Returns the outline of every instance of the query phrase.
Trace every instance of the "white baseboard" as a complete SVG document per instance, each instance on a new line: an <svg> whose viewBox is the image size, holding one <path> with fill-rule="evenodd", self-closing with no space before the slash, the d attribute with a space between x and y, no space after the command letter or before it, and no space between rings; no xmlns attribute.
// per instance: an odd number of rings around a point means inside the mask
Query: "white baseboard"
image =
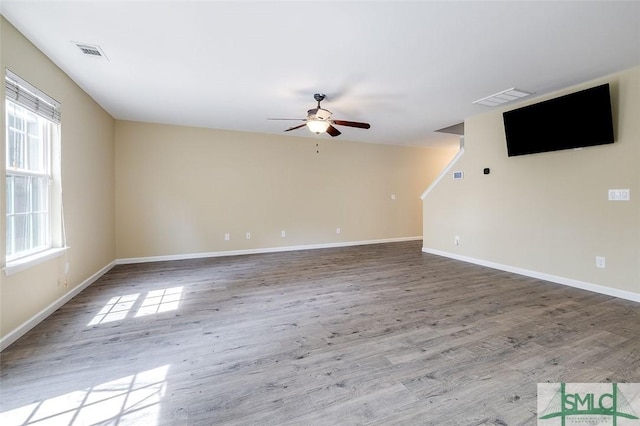
<svg viewBox="0 0 640 426"><path fill-rule="evenodd" d="M109 271L115 264L115 262L111 262L83 282L79 285L75 287L41 311L32 317L24 323L0 339L0 351L2 351L21 337L74 297Z"/></svg>
<svg viewBox="0 0 640 426"><path fill-rule="evenodd" d="M272 253L303 250L345 247L363 245L422 240L422 236L415 236L413 237L404 237L383 239L319 244L280 247L260 248L255 249L235 250L212 252L195 253L175 255L158 256L116 259L115 265L154 262L193 259L232 256L253 254Z"/></svg>
<svg viewBox="0 0 640 426"><path fill-rule="evenodd" d="M422 236L372 240L280 247L200 253L176 255L118 259L105 266L83 282L55 301L21 325L0 339L0 352L6 348L70 300L105 274L116 265L138 263L229 256L250 254L271 253L291 251L342 247L421 240ZM423 247L422 252L450 258L491 268L560 284L640 303L640 294L599 285L502 264L475 258Z"/></svg>
<svg viewBox="0 0 640 426"><path fill-rule="evenodd" d="M637 302L640 302L640 294L577 280L569 278L556 276L540 272L502 264L443 251L423 247L422 252L437 255L479 265L512 273L577 288L597 293Z"/></svg>

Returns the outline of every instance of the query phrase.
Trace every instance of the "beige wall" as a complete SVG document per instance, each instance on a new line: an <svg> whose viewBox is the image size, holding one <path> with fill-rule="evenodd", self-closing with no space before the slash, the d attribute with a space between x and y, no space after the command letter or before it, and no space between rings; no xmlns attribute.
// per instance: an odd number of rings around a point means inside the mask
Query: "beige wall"
<svg viewBox="0 0 640 426"><path fill-rule="evenodd" d="M423 209L424 248L537 272L640 294L640 67L523 103L491 111L465 121L465 152L452 169L464 171L464 180L454 181L449 174L425 197ZM606 82L611 83L612 102L616 141L610 145L508 158L502 116L503 111ZM631 188L631 202L607 202L607 189ZM605 256L607 269L595 269L595 256ZM460 246L454 246L454 236L460 236ZM485 167L491 168L491 175L482 175Z"/></svg>
<svg viewBox="0 0 640 426"><path fill-rule="evenodd" d="M62 174L63 196L67 242L70 247L66 257L57 258L8 277L1 273L0 292L0 336L4 337L113 261L115 256L114 188L114 120L67 76L4 19L0 17L1 32L0 63L3 77L5 66L58 101L62 103ZM0 203L0 259L5 257L5 175L1 174L0 185L3 189ZM68 288L64 286L64 262L69 262ZM4 165L5 138L2 137L1 160ZM4 108L1 115L1 128L5 129ZM4 100L4 82L0 94Z"/></svg>
<svg viewBox="0 0 640 426"><path fill-rule="evenodd" d="M321 137L316 139L117 121L116 126L116 208L117 258L130 258L216 252L420 236L422 223L420 194L457 151L456 147L431 149L358 143ZM231 241L224 241L224 233L231 233ZM245 240L245 232L251 232L251 240ZM286 239L279 236L282 230L286 231ZM341 234L336 234L336 227L341 227Z"/></svg>
<svg viewBox="0 0 640 426"><path fill-rule="evenodd" d="M62 176L66 233L69 249L66 256L54 259L7 277L0 272L0 338L5 339L27 326L54 303L69 295L118 258L158 256L399 238L421 236L421 203L418 196L456 152L454 147L429 149L355 143L343 140L313 139L117 121L108 114L10 24L1 17L0 63L60 102L62 106ZM0 257L5 258L5 195L0 199ZM1 138L0 160L4 163L5 139ZM4 129L4 102L1 102L0 126ZM68 286L64 286L66 261L69 265ZM224 233L231 233L231 241L224 242ZM5 188L5 176L1 174L0 187ZM245 232L252 232L251 241L244 238ZM4 85L0 85L0 96L4 99ZM286 231L286 239L279 236L282 229ZM343 229L340 235L335 234L336 227Z"/></svg>

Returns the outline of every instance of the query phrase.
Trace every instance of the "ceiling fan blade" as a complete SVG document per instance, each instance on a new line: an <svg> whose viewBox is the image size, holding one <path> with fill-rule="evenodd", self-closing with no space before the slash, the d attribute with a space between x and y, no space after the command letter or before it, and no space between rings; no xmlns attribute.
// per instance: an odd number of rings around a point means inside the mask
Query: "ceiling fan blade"
<svg viewBox="0 0 640 426"><path fill-rule="evenodd" d="M365 129L369 129L370 128L370 124L368 123L358 122L339 120L331 120L333 124L345 126L361 128Z"/></svg>
<svg viewBox="0 0 640 426"><path fill-rule="evenodd" d="M303 127L307 126L306 125L306 123L303 124L289 128L283 131L285 131L285 132L297 129Z"/></svg>
<svg viewBox="0 0 640 426"><path fill-rule="evenodd" d="M327 133L333 137L339 136L341 133L339 130L334 127L330 125L327 129L326 132Z"/></svg>

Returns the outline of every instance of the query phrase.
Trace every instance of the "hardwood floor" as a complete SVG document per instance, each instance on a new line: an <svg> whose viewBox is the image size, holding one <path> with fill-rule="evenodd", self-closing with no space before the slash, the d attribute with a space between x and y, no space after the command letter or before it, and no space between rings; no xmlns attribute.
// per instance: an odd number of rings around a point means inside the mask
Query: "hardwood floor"
<svg viewBox="0 0 640 426"><path fill-rule="evenodd" d="M634 303L419 252L421 241L344 248L117 266L1 354L1 425L81 424L202 425L238 424L283 425L519 425L536 423L536 384L540 382L640 382L640 305Z"/></svg>

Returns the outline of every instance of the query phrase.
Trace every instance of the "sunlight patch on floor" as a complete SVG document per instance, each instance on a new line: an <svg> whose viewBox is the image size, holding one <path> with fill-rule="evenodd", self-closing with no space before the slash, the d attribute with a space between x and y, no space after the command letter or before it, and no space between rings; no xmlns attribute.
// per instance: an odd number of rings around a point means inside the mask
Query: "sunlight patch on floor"
<svg viewBox="0 0 640 426"><path fill-rule="evenodd" d="M179 303L181 298L183 287L175 287L166 289L151 291L149 292L136 314L135 317L139 317L158 313L170 311L178 309Z"/></svg>
<svg viewBox="0 0 640 426"><path fill-rule="evenodd" d="M125 319L128 313L132 308L139 296L139 294L131 294L120 296L112 297L96 316L95 316L87 326L91 326Z"/></svg>
<svg viewBox="0 0 640 426"><path fill-rule="evenodd" d="M93 326L126 319L131 312L135 312L134 318L177 310L182 297L183 287L181 286L149 291L143 301L139 303L140 293L113 297L106 304L86 326Z"/></svg>
<svg viewBox="0 0 640 426"><path fill-rule="evenodd" d="M170 364L107 382L85 389L71 392L1 413L0 412L0 423L4 426L51 425L91 425L102 423L123 425L128 424L142 424L150 426L154 426L158 424L160 412L160 403L166 392L166 379Z"/></svg>

